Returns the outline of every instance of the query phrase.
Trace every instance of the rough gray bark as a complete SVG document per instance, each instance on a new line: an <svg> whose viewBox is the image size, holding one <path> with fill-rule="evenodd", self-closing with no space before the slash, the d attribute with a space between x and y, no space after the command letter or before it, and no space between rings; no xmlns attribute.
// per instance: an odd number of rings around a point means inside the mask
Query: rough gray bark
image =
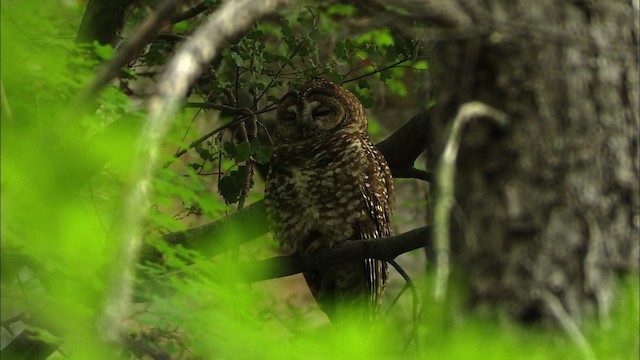
<svg viewBox="0 0 640 360"><path fill-rule="evenodd" d="M467 0L458 2L472 22L468 38L437 43L438 69L435 73L438 101L433 113L431 132L441 150L451 120L460 105L468 101L479 100L508 114L511 126L505 134L484 123L470 124L458 156L456 200L465 220L452 235L452 260L464 263L475 302L500 303L521 320L553 316L548 299L551 293L574 318L579 319L584 312L597 309L602 316L607 314L614 295L615 271L638 267L639 198L638 179L638 54L637 1L581 1Z"/></svg>

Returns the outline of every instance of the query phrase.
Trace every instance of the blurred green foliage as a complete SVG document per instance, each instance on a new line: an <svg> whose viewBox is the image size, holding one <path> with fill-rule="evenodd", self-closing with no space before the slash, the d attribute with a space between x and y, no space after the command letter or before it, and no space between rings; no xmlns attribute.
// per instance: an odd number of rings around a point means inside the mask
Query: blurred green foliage
<svg viewBox="0 0 640 360"><path fill-rule="evenodd" d="M190 148L188 161L177 162L172 149L189 147L194 122L207 106L183 110L166 145L165 160L173 165L160 168L154 182L154 199L147 226L147 242L163 255L161 261L140 264L134 304L126 323L128 350L120 352L101 340L98 321L109 279L108 266L116 256L113 230L123 203L122 195L130 182L131 150L145 114L131 98L137 81L158 71L171 55L176 44L162 40L153 43L116 84L104 90L95 103L83 108L74 101L95 72L95 67L115 54L110 46L91 44L79 47L73 41L83 10L78 4L61 1L6 1L1 2L2 90L1 154L2 164L2 320L22 314L24 321L42 340L58 345L66 358L89 359L142 356L141 344L184 358L281 359L356 359L401 358L416 355L414 346L404 338L412 329L410 296L405 295L376 330L353 327L328 328L317 310L309 312L276 296L282 280L252 285L231 284L241 271L228 266L229 262L256 260L274 253L276 245L266 236L234 252L211 259L198 252L163 242L162 235L226 216L243 195L251 201L262 197L259 191L242 195L252 162L263 165L270 157L270 144L266 138L242 139L223 131ZM384 84L400 97L407 93L404 72L430 68L418 55L421 44L401 39L384 28L374 29L353 37L339 24L343 17L358 15L355 7L337 3L321 2L287 10L277 22L260 22L234 45L226 49L218 62L194 88L189 101L233 107L248 107L254 113L273 111L275 102L287 89L317 75L347 83L367 107L374 105L372 86ZM430 296L423 296L424 310L418 333L422 359L548 359L580 357L580 351L560 330L522 327L496 316L467 314L461 301L463 291L458 290L446 306L429 302ZM607 329L589 319L584 330L599 359L637 358L638 300L637 275L622 279L619 300ZM195 17L172 26L177 35L187 35L201 19ZM2 328L2 346L19 333L14 323ZM415 282L425 288L431 276L417 274ZM241 90L248 89L250 101L240 104ZM235 120L234 114L222 116L222 127ZM242 237L241 229L230 229L229 237ZM372 134L380 131L377 123L370 123ZM249 179L251 187L260 181Z"/></svg>

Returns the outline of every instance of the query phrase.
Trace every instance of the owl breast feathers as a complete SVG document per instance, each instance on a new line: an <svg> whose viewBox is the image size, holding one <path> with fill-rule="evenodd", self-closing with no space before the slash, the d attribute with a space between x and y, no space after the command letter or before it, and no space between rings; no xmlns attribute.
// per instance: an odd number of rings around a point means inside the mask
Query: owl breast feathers
<svg viewBox="0 0 640 360"><path fill-rule="evenodd" d="M266 196L267 212L272 229L281 246L305 254L349 240L391 236L390 219L394 201L394 194L391 173L384 158L371 142L367 133L367 120L362 105L351 92L325 79L314 79L283 97L278 108L274 150L267 179ZM334 321L344 318L361 319L375 319L387 278L387 264L382 260L366 259L359 261L304 273L307 282L321 309Z"/></svg>

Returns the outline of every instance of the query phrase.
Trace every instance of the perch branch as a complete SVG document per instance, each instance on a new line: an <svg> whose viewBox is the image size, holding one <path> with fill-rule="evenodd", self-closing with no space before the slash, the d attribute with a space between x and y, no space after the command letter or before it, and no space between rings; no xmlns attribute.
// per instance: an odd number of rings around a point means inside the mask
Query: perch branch
<svg viewBox="0 0 640 360"><path fill-rule="evenodd" d="M234 279L220 277L219 281L253 282L288 276L305 271L323 268L338 264L360 259L373 258L391 261L401 254L424 246L430 237L430 227L423 227L402 234L390 237L349 241L330 248L321 249L311 254L304 256L297 254L286 256L280 256L258 261L224 264L219 264L224 271L220 271L221 276L232 274L239 275Z"/></svg>
<svg viewBox="0 0 640 360"><path fill-rule="evenodd" d="M390 167L395 177L408 177L404 175L411 173L415 161L424 150L434 142L429 133L429 125L430 117L427 110L424 110L414 116L398 130L386 139L377 145L378 149L382 152Z"/></svg>
<svg viewBox="0 0 640 360"><path fill-rule="evenodd" d="M506 115L480 102L470 102L462 105L453 121L452 128L449 134L445 148L438 164L436 172L436 190L434 202L433 239L435 243L437 269L435 287L435 297L437 301L443 301L446 295L446 288L449 272L449 240L450 214L454 201L455 163L462 136L464 126L471 120L479 118L489 118L501 125L506 125Z"/></svg>
<svg viewBox="0 0 640 360"><path fill-rule="evenodd" d="M169 62L158 82L156 94L150 98L148 103L149 113L135 148L131 177L132 183L127 193L118 231L118 253L113 264L112 274L99 323L100 332L107 341L119 342L123 318L130 306L135 268L142 242L143 224L150 207L150 194L151 184L159 162L161 145L172 125L180 103L187 93L188 87L192 84L229 38L250 26L257 18L292 0L273 0L267 1L240 0L224 2L185 43L178 52ZM162 4L175 4L168 1Z"/></svg>

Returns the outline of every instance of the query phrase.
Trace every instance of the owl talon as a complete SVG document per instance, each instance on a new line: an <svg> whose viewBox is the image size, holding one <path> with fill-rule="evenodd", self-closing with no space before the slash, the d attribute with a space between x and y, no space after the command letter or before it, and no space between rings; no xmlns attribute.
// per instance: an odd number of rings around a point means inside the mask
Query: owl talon
<svg viewBox="0 0 640 360"><path fill-rule="evenodd" d="M311 254L317 251L322 248L322 243L319 241L314 241L302 252L303 256L306 256Z"/></svg>

